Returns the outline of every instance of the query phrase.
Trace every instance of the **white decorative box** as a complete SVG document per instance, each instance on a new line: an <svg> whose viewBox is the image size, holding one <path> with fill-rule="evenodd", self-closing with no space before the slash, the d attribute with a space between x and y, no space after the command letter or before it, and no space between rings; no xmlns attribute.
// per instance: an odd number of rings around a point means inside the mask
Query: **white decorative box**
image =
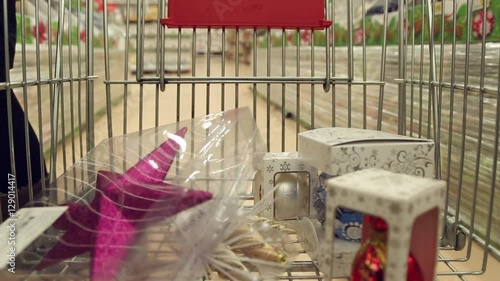
<svg viewBox="0 0 500 281"><path fill-rule="evenodd" d="M438 244L442 222L441 218L445 204L446 196L446 182L432 179L396 173L379 169L367 169L327 180L328 201L325 232L326 250L330 257L324 260L335 261L335 256L337 244L334 234L335 224L335 210L339 207L344 207L383 219L388 223L387 254L387 266L384 271L384 280L391 281L398 281L405 280L408 266L408 257L412 255L424 281L435 281ZM328 280L336 275L334 264L323 264L322 270ZM369 235L368 229L363 229L363 242Z"/></svg>
<svg viewBox="0 0 500 281"><path fill-rule="evenodd" d="M300 158L297 152L285 152L281 153L266 153L264 156L254 163L257 170L253 184L253 189L255 204L259 208L261 216L278 221L299 219L303 217L315 217L315 210L311 204L312 200L312 193L317 184L318 178L318 173L317 169L309 165Z"/></svg>
<svg viewBox="0 0 500 281"><path fill-rule="evenodd" d="M396 135L379 131L337 127L335 128L323 128L307 131L299 134L299 141L298 150L303 160L321 171L333 176L337 176L368 168L379 168L394 172L430 178L434 178L435 170L435 164L434 140L422 139Z"/></svg>

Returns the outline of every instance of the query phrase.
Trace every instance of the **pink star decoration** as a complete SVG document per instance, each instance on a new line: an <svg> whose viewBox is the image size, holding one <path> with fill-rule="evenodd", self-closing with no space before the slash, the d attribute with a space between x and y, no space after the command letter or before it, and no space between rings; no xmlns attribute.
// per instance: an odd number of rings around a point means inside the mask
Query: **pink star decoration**
<svg viewBox="0 0 500 281"><path fill-rule="evenodd" d="M190 190L163 182L187 130L183 128L158 148L152 152L123 174L106 171L99 171L97 175L95 199L89 204L70 203L65 214L54 223L54 227L66 231L62 237L37 266L37 270L41 270L69 258L91 251L91 267L90 278L94 281L109 281L114 280L140 227L147 221L168 217L211 199L213 194L204 191Z"/></svg>

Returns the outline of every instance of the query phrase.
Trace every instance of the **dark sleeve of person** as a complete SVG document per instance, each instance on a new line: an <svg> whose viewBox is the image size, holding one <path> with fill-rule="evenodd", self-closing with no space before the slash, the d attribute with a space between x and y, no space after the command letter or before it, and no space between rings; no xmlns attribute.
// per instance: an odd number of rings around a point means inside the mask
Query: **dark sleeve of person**
<svg viewBox="0 0 500 281"><path fill-rule="evenodd" d="M12 69L14 62L15 48L17 31L16 24L17 26L15 1L11 0L0 0L0 46L0 67L1 65L0 74L0 82L5 82L5 64L7 60L9 64L9 69ZM3 1L7 1L7 20L4 19L4 5ZM9 52L10 53L6 54L5 49L5 39L9 40L8 41L8 48ZM7 22L8 30L8 34L6 38L4 31L4 26Z"/></svg>
<svg viewBox="0 0 500 281"><path fill-rule="evenodd" d="M15 151L14 154L16 166L16 180L18 188L28 185L28 169L30 169L32 174L32 181L34 185L41 180L46 171L42 172L46 168L41 166L40 159L40 145L37 137L31 125L28 122L28 136L30 143L29 147L31 167L27 168L27 156L28 152L25 143L25 124L24 111L12 90L6 91L0 89L0 177L7 178L7 174L12 173L11 160L10 162L11 148L9 138L7 107L7 94L11 97L14 144ZM0 82L6 82L6 65L9 69L13 69L16 40L16 16L15 1L11 0L0 0ZM4 16L3 1L7 1L8 6L6 22ZM0 185L0 192L7 192L7 185ZM8 27L8 33L5 37L4 29L4 25L7 21ZM8 49L5 48L5 40L8 39Z"/></svg>

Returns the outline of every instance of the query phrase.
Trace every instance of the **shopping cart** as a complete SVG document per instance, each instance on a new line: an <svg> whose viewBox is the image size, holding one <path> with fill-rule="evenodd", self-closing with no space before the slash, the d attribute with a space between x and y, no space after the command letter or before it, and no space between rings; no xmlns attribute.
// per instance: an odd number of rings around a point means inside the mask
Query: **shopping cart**
<svg viewBox="0 0 500 281"><path fill-rule="evenodd" d="M269 151L296 151L297 133L312 128L333 126L366 128L436 140L436 176L448 182L448 196L438 268L438 280L496 280L492 271L500 258L500 215L498 183L500 113L498 44L500 32L495 16L500 16L500 1L374 1L366 0L326 1L325 19L334 23L320 31L302 27L295 30L249 30L253 35L248 42L252 47L250 67L242 63L239 56L227 58L226 36L230 28L168 28L160 22L167 17L167 1L102 1L98 12L94 1L70 0L50 1L21 0L19 7L16 67L11 72L9 83L0 83L0 89L13 89L22 102L27 117L37 130L52 181L102 139L233 108L250 107L265 139ZM305 252L282 279L293 280L321 280L322 275ZM215 1L235 10L239 1ZM235 55L240 53L240 30L236 30ZM150 14L151 6L158 11L156 21L150 22ZM285 10L279 15L294 23L293 17L287 17ZM111 11L108 5L112 2L120 9Z"/></svg>

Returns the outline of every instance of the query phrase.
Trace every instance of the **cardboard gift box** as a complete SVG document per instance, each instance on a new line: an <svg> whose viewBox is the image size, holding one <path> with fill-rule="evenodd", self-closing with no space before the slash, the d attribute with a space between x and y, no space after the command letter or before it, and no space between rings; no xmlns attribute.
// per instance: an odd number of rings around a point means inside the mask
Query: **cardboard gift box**
<svg viewBox="0 0 500 281"><path fill-rule="evenodd" d="M349 128L322 128L299 133L299 147L298 151L302 159L319 170L333 176L337 176L368 168L378 168L394 172L430 178L434 178L435 161L434 140L413 138L391 134L379 131Z"/></svg>
<svg viewBox="0 0 500 281"><path fill-rule="evenodd" d="M314 187L316 187L318 178L318 173L317 169L306 163L300 158L297 152L284 152L280 153L268 153L254 162L257 171L253 185L253 189L255 204L260 209L260 215L266 218L280 221L287 220L293 220L305 217L315 217L315 211L310 203L312 200Z"/></svg>
<svg viewBox="0 0 500 281"><path fill-rule="evenodd" d="M386 170L376 169L367 169L327 180L328 199L327 204L327 210L334 210L341 206L383 219L388 224L385 256L387 260L384 270L384 280L391 281L406 280L409 255L413 256L421 280L430 281L435 280L438 244L442 222L441 218L445 204L446 196L446 182L439 180L395 173ZM335 217L331 211L327 213L325 232L325 251L330 258L324 261L333 260L336 246L334 234L334 221ZM321 268L327 279L334 276L334 264L323 264ZM370 232L366 227L363 234L363 242L369 238Z"/></svg>

